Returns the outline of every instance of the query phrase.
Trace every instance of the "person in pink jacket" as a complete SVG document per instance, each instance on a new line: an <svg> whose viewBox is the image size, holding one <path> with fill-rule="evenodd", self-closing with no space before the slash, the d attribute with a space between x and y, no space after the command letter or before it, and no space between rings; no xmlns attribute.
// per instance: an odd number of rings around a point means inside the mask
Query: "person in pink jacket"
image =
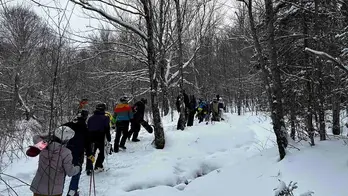
<svg viewBox="0 0 348 196"><path fill-rule="evenodd" d="M47 141L49 143L47 147L40 152L39 157L38 168L35 176L31 184L30 189L34 194L34 196L62 196L63 192L65 179L66 175L73 176L79 173L81 169L81 166L74 166L72 162L72 153L65 145L74 135L74 131L70 128L66 126L61 126L55 130L54 135L49 139L48 135L42 136L37 135L32 138L35 144L43 140Z"/></svg>

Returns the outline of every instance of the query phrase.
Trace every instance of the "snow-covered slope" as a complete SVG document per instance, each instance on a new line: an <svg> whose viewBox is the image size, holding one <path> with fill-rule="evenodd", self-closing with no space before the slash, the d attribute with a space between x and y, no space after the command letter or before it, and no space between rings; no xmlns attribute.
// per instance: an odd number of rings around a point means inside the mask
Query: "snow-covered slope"
<svg viewBox="0 0 348 196"><path fill-rule="evenodd" d="M260 195L261 196L274 195L273 190L278 184L278 178L288 183L292 180L298 182L299 187L296 193L300 193L310 190L314 191L316 196L344 196L348 195L345 185L348 179L347 158L344 157L346 148L341 141L332 141L318 142L316 147L308 147L308 144L299 145L300 151L294 148L289 150L287 157L281 162L277 162L278 156L277 150L274 146L274 135L271 131L270 120L263 116L254 116L250 115L240 116L226 114L226 121L208 125L202 124L197 124L182 131L176 131L176 122L170 122L168 118L164 118L164 122L166 138L166 148L162 150L156 150L150 145L154 136L142 131L140 135L141 143L126 142L127 150L110 156L106 159L105 166L109 170L95 175L97 196L134 196L138 195L145 196L210 196L214 195L223 196L239 195L248 196ZM26 159L14 164L5 172L30 183L37 166L37 159ZM88 195L90 177L82 174L80 186L81 195ZM32 195L26 186L15 188L19 195L24 196ZM13 186L21 184L15 180L6 178ZM9 195L5 191L0 194ZM71 179L67 178L67 185ZM4 185L0 184L1 190Z"/></svg>

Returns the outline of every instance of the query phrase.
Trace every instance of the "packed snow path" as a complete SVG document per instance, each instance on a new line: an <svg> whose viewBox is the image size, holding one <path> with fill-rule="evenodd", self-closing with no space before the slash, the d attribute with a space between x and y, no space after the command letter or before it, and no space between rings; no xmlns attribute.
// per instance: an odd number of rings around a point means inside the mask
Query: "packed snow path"
<svg viewBox="0 0 348 196"><path fill-rule="evenodd" d="M166 145L164 150L157 150L152 147L153 136L142 129L139 138L141 141L136 143L128 141L126 144L127 150L114 153L106 158L104 165L107 171L95 175L96 188L97 196L128 195L138 195L140 190L145 190L150 188L159 186L172 187L173 191L177 191L184 190L186 186L197 178L226 165L236 163L258 153L263 149L273 146L274 135L271 131L271 125L268 118L261 116L253 116L249 114L244 116L240 116L229 114L225 114L225 121L205 125L205 123L198 124L196 121L193 127L187 127L184 131L176 130L176 119L172 122L165 118L163 120L166 138ZM6 172L13 175L30 184L37 167L37 158L33 158L21 161L6 170ZM82 196L88 195L90 179L83 171L80 182L80 191ZM18 194L22 196L28 196L32 195L27 186L16 188ZM66 194L70 178L67 177L64 195ZM10 180L10 183L17 184L14 180Z"/></svg>
<svg viewBox="0 0 348 196"><path fill-rule="evenodd" d="M202 176L227 164L231 164L231 156L236 162L244 158L259 152L260 147L258 135L254 132L262 130L267 137L274 135L267 129L270 127L269 122L260 120L260 117L246 116L240 117L232 115L227 115L226 121L207 125L203 123L189 127L182 131L176 130L176 120L172 123L164 122L166 133L166 146L164 150L156 150L150 144L153 140L152 136L143 131L140 136L141 142L136 143L130 142L127 143L127 150L109 156L104 166L109 169L107 172L96 174L96 188L99 195L119 195L123 192L130 192L136 190L145 189L163 185L177 188L182 190L187 184L196 178ZM89 178L83 175L81 183L83 187L89 187Z"/></svg>

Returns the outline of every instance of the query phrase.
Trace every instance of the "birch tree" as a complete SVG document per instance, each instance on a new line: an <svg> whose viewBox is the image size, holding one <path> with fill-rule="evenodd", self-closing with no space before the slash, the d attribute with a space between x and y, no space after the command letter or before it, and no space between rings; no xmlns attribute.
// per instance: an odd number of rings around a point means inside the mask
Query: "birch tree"
<svg viewBox="0 0 348 196"><path fill-rule="evenodd" d="M147 0L140 0L140 4L132 3L121 3L123 2L115 3L110 3L102 1L97 1L93 2L80 0L72 0L70 1L80 6L84 9L97 13L101 16L109 21L113 25L117 24L132 31L134 33L141 37L146 43L147 59L147 63L149 74L151 102L151 107L153 116L155 137L154 143L156 148L163 149L165 145L165 141L163 127L161 120L158 103L158 95L159 89L158 85L157 68L155 43L155 35L154 28L155 24L154 17L154 7L151 1ZM145 22L146 29L144 31L140 28L126 21L114 14L110 13L109 9L114 9L120 11L124 11L128 13L136 16L140 16ZM108 7L107 9L102 9L103 6Z"/></svg>

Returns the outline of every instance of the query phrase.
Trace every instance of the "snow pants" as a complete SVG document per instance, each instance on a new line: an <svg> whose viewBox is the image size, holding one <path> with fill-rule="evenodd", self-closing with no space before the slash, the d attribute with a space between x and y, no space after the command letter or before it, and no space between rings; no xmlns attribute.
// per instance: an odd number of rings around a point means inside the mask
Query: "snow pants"
<svg viewBox="0 0 348 196"><path fill-rule="evenodd" d="M190 110L188 116L187 126L193 126L195 111L196 110Z"/></svg>
<svg viewBox="0 0 348 196"><path fill-rule="evenodd" d="M103 164L105 157L104 153L105 143L105 134L97 133L95 134L90 135L90 144L89 142L90 148L88 148L86 153L87 155L87 157L91 155L95 156L97 148L99 151L95 165L95 167L103 168ZM87 159L86 166L86 170L92 170L93 168L93 164L91 160L89 159Z"/></svg>
<svg viewBox="0 0 348 196"><path fill-rule="evenodd" d="M141 124L135 121L131 121L131 128L128 134L128 138L132 137L132 141L133 140L137 139L141 128ZM133 134L133 138L132 136Z"/></svg>
<svg viewBox="0 0 348 196"><path fill-rule="evenodd" d="M114 142L114 152L118 152L119 148L119 146L125 146L126 141L128 136L129 121L117 121L116 124L116 136ZM121 137L122 135L122 139Z"/></svg>
<svg viewBox="0 0 348 196"><path fill-rule="evenodd" d="M81 170L77 175L72 176L71 179L69 187L69 191L72 190L73 190L77 191L79 188L79 182L81 174ZM76 167L76 165L82 166L84 161L84 155L82 151L82 154L77 155L73 154L73 163Z"/></svg>

